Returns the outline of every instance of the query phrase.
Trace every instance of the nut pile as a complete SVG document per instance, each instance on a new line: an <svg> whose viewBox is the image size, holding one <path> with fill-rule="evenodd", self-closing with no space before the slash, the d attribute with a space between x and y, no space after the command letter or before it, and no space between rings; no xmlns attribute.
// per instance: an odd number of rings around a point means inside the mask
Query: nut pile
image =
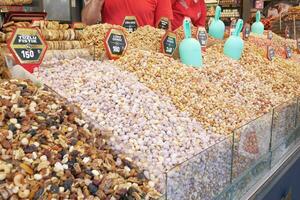
<svg viewBox="0 0 300 200"><path fill-rule="evenodd" d="M134 48L151 51L161 52L161 41L165 33L165 31L164 30L155 28L151 26L142 26L144 27L140 27L135 31L129 34L128 39L128 50L130 49L134 49Z"/></svg>
<svg viewBox="0 0 300 200"><path fill-rule="evenodd" d="M32 2L32 0L0 0L0 4L1 6L5 6L20 5L24 5L31 4Z"/></svg>
<svg viewBox="0 0 300 200"><path fill-rule="evenodd" d="M251 72L262 81L265 85L269 85L272 89L275 94L285 96L286 101L300 95L300 91L298 83L291 77L286 74L278 67L278 63L271 62L266 58L261 56L255 51L257 48L256 46L245 42L244 55L240 60L242 67Z"/></svg>
<svg viewBox="0 0 300 200"><path fill-rule="evenodd" d="M164 184L163 175L166 171L173 167L177 164L185 161L194 155L214 144L222 138L221 136L206 133L195 119L191 119L187 113L178 111L169 98L158 95L140 83L134 75L120 70L116 67L108 63L92 62L77 59L70 61L62 61L60 67L55 61L40 69L38 75L47 84L53 88L59 93L65 96L72 102L76 103L82 108L85 115L90 117L93 123L115 130L110 140L112 147L117 151L123 152L130 157L134 159L138 166L147 170L148 174L147 176L156 183Z"/></svg>
<svg viewBox="0 0 300 200"><path fill-rule="evenodd" d="M62 60L65 59L74 59L78 57L83 58L87 60L92 60L93 58L89 49L72 49L70 50L47 50L44 59L44 61L48 61L54 59Z"/></svg>
<svg viewBox="0 0 300 200"><path fill-rule="evenodd" d="M98 131L83 120L79 109L73 105L66 105L64 100L45 88L38 88L29 82L13 80L7 81L1 80L0 85L0 150L0 199L7 199L130 199L157 199L160 195L152 187L153 183L147 180L144 172L137 169L132 161L124 156L115 154L107 147L106 141L111 131L107 130Z"/></svg>
<svg viewBox="0 0 300 200"><path fill-rule="evenodd" d="M239 127L247 122L268 111L279 102L283 101L284 96L278 96L273 92L271 86L266 86L253 74L244 69L236 62L225 57L220 53L213 51L213 53L209 52L204 61L205 67L199 70L187 67L174 60L159 53L136 50L132 50L129 54L121 58L116 62L120 68L133 72L138 76L140 81L152 89L170 97L178 109L189 112L194 117L199 120L207 131L223 134L231 134L234 129Z"/></svg>
<svg viewBox="0 0 300 200"><path fill-rule="evenodd" d="M128 38L128 33L125 28L122 27L117 25L105 24L98 24L96 25L88 26L84 29L83 33L82 40L85 41L86 45L91 47L94 46L95 48L95 57L98 58L103 57L105 54L104 40L106 35L110 28L118 28L123 30Z"/></svg>

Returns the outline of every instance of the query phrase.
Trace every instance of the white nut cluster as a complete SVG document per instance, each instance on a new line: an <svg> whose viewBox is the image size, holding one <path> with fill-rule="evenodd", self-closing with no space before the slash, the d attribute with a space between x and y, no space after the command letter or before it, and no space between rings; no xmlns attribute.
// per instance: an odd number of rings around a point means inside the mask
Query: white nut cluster
<svg viewBox="0 0 300 200"><path fill-rule="evenodd" d="M69 100L80 105L84 114L91 118L93 123L101 127L112 128L114 131L110 141L114 149L125 153L134 159L140 167L147 169L150 173L150 177L153 181L157 182L163 178L162 173L169 169L175 165L184 161L213 144L223 137L206 133L195 119L191 119L188 113L178 111L169 98L157 94L149 89L137 80L135 76L127 72L122 71L109 63L89 62L79 59L70 61L64 61L65 63L61 65L54 65L46 67L42 67L39 71L38 76L47 84Z"/></svg>

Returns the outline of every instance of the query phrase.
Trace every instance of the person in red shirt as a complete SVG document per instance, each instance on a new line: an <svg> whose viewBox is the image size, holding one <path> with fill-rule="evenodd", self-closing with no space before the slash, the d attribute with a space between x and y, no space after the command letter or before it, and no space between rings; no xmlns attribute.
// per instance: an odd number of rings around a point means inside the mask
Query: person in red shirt
<svg viewBox="0 0 300 200"><path fill-rule="evenodd" d="M85 2L85 6L82 12L82 21L88 25L97 23L98 22L113 24L122 25L124 20L126 16L136 16L139 26L150 25L156 27L162 17L168 18L169 20L173 19L171 0L88 0Z"/></svg>
<svg viewBox="0 0 300 200"><path fill-rule="evenodd" d="M173 21L172 22L172 29L175 30L182 25L184 18L185 17L189 17L194 26L205 26L207 13L206 12L206 6L204 0L172 0L173 17L174 17Z"/></svg>

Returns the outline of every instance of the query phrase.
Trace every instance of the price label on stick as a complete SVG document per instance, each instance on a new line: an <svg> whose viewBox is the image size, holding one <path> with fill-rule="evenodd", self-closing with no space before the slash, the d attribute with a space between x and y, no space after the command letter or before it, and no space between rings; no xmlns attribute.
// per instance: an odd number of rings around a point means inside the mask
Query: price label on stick
<svg viewBox="0 0 300 200"><path fill-rule="evenodd" d="M206 29L203 27L199 27L197 31L197 38L202 48L206 48L207 44L208 37L207 34Z"/></svg>
<svg viewBox="0 0 300 200"><path fill-rule="evenodd" d="M138 26L138 22L135 16L126 16L123 22L123 25L121 25L129 31L127 32L132 32L136 31L139 25Z"/></svg>
<svg viewBox="0 0 300 200"><path fill-rule="evenodd" d="M292 57L292 51L290 47L288 46L286 46L285 49L286 53L286 57L287 59Z"/></svg>
<svg viewBox="0 0 300 200"><path fill-rule="evenodd" d="M268 39L271 40L272 40L273 36L273 35L272 31L268 31Z"/></svg>
<svg viewBox="0 0 300 200"><path fill-rule="evenodd" d="M267 56L270 61L274 61L273 60L275 56L275 51L273 47L269 46L267 48Z"/></svg>
<svg viewBox="0 0 300 200"><path fill-rule="evenodd" d="M127 42L125 34L121 29L112 28L107 32L105 40L105 47L107 54L110 59L116 59L124 55L125 52L127 48Z"/></svg>
<svg viewBox="0 0 300 200"><path fill-rule="evenodd" d="M165 55L169 56L173 56L174 52L175 53L177 46L177 41L176 34L172 32L169 31L168 30L162 39L162 51Z"/></svg>
<svg viewBox="0 0 300 200"><path fill-rule="evenodd" d="M245 24L243 31L243 39L245 39L249 38L251 30L250 25L251 24L246 23L248 24Z"/></svg>
<svg viewBox="0 0 300 200"><path fill-rule="evenodd" d="M168 18L162 17L159 22L157 26L159 29L169 30L170 28L170 22Z"/></svg>
<svg viewBox="0 0 300 200"><path fill-rule="evenodd" d="M289 26L286 26L285 31L285 36L287 39L290 38L290 31Z"/></svg>
<svg viewBox="0 0 300 200"><path fill-rule="evenodd" d="M17 28L12 35L8 43L8 47L12 53L17 62L21 65L28 71L32 73L35 67L39 66L43 59L45 53L47 49L47 47L46 43L37 28Z"/></svg>

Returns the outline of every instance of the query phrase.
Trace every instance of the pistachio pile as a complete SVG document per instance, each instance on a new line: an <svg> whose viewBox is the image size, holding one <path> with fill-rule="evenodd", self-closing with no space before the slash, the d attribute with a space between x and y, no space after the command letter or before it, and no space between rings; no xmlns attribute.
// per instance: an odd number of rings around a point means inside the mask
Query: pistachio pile
<svg viewBox="0 0 300 200"><path fill-rule="evenodd" d="M161 195L152 188L153 184L147 180L144 172L137 169L131 159L121 155L117 155L107 147L106 141L112 130L98 130L92 127L82 119L80 111L76 106L68 104L47 88L38 88L27 81L15 80L6 81L0 80L0 159L0 199L7 199L130 199L156 199Z"/></svg>
<svg viewBox="0 0 300 200"><path fill-rule="evenodd" d="M106 128L115 130L110 140L110 144L116 151L121 152L134 159L137 165L148 172L147 176L155 183L160 183L162 191L165 182L163 174L170 169L180 163L181 163L219 141L222 137L218 135L206 133L195 119L191 119L187 113L178 111L169 98L156 94L137 80L137 77L130 73L122 71L109 63L89 62L80 59L70 60L66 60L59 63L47 63L47 67L41 67L37 74L45 83L72 102L76 103L83 109L83 113L90 118L92 123L103 126ZM209 173L203 175L209 178Z"/></svg>
<svg viewBox="0 0 300 200"><path fill-rule="evenodd" d="M139 49L151 51L161 52L161 41L165 33L165 31L164 30L155 28L151 26L142 26L144 27L140 27L135 31L129 34L128 39L128 46L129 44L128 50L136 48Z"/></svg>
<svg viewBox="0 0 300 200"><path fill-rule="evenodd" d="M205 65L203 69L198 69L190 68L178 62L159 53L136 50L132 50L129 54L119 59L116 63L121 68L133 72L138 76L140 81L155 91L159 92L170 97L178 109L189 112L194 117L201 123L207 131L215 132L221 134L230 134L236 128L241 126L260 115L267 112L274 106L283 101L287 97L278 95L272 91L271 85L267 86L256 77L253 73L246 70L237 62L227 58L223 55L214 50L213 53L208 50L207 55L204 55L204 61Z"/></svg>

